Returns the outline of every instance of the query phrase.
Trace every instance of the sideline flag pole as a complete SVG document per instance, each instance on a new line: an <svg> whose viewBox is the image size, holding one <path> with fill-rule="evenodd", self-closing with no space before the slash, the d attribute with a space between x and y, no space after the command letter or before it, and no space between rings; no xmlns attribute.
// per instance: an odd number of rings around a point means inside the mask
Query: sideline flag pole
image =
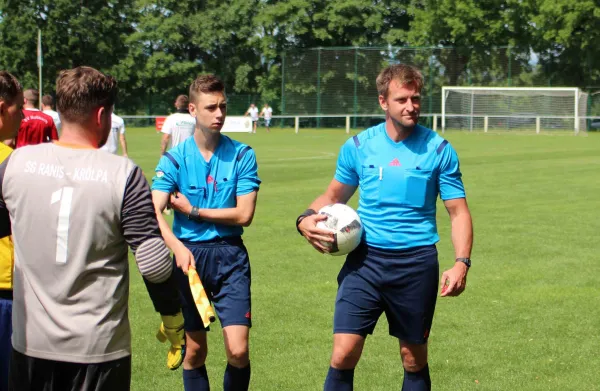
<svg viewBox="0 0 600 391"><path fill-rule="evenodd" d="M42 71L43 63L42 50L42 46L41 29L38 29L37 53L38 78L39 80L39 89L38 87L40 99L39 100L39 108L41 111L41 106L42 86Z"/></svg>

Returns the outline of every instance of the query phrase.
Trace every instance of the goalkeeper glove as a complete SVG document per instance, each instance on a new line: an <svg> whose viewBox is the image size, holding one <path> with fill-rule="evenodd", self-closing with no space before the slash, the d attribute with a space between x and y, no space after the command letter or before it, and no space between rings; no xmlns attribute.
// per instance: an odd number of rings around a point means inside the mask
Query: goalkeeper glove
<svg viewBox="0 0 600 391"><path fill-rule="evenodd" d="M184 321L182 313L180 312L173 316L161 315L162 322L156 336L159 341L163 343L168 340L171 344L167 357L167 367L172 370L177 369L182 363L185 356L185 342Z"/></svg>

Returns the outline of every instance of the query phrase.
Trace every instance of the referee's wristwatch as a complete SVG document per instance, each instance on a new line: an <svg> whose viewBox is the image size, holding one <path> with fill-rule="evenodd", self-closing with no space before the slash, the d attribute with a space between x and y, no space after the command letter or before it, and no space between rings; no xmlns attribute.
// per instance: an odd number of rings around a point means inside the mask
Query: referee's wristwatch
<svg viewBox="0 0 600 391"><path fill-rule="evenodd" d="M460 262L464 263L467 267L468 268L472 267L471 266L471 259L469 258L456 258L456 262Z"/></svg>

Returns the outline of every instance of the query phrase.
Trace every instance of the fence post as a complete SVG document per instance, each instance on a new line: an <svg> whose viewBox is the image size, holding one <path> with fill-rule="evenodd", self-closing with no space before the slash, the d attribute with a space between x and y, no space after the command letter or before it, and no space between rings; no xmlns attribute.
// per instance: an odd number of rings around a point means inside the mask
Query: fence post
<svg viewBox="0 0 600 391"><path fill-rule="evenodd" d="M321 93L320 89L321 73L321 47L319 47L318 50L318 56L317 83L317 112L316 127L320 129L320 125L321 103Z"/></svg>
<svg viewBox="0 0 600 391"><path fill-rule="evenodd" d="M436 133L437 131L437 114L434 114L433 117L433 129Z"/></svg>
<svg viewBox="0 0 600 391"><path fill-rule="evenodd" d="M354 94L353 105L354 113L353 122L353 127L356 128L356 118L358 106L357 97L357 91L358 69L358 47L355 47L354 62ZM347 129L347 134L349 131L349 129Z"/></svg>
<svg viewBox="0 0 600 391"><path fill-rule="evenodd" d="M350 116L346 116L346 133L349 134L350 132Z"/></svg>
<svg viewBox="0 0 600 391"><path fill-rule="evenodd" d="M537 117L536 118L536 134L539 134L540 133L540 129L541 125L540 127L541 121L539 116Z"/></svg>
<svg viewBox="0 0 600 391"><path fill-rule="evenodd" d="M488 119L489 117L488 116L484 116L484 133L487 133L488 131L488 122L489 124Z"/></svg>
<svg viewBox="0 0 600 391"><path fill-rule="evenodd" d="M281 115L285 115L285 51L282 55L282 64L281 79L282 77L281 86L281 105L280 109ZM283 117L280 122L280 127L283 128L283 124L284 120Z"/></svg>
<svg viewBox="0 0 600 391"><path fill-rule="evenodd" d="M299 118L297 115L295 118L295 133L297 134L299 131Z"/></svg>

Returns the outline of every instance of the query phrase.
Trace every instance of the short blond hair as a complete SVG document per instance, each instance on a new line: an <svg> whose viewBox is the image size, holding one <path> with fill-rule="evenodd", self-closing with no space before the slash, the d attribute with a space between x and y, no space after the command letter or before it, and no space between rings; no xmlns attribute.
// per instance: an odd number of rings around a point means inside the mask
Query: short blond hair
<svg viewBox="0 0 600 391"><path fill-rule="evenodd" d="M197 77L191 85L189 92L190 101L194 103L196 102L200 93L209 93L220 92L225 93L225 86L221 79L219 79L216 75L210 74L202 75Z"/></svg>
<svg viewBox="0 0 600 391"><path fill-rule="evenodd" d="M387 67L381 71L377 77L376 82L378 93L385 98L387 97L389 86L392 80L396 81L401 85L416 85L417 91L421 92L424 82L422 74L416 67L405 64L395 64Z"/></svg>
<svg viewBox="0 0 600 391"><path fill-rule="evenodd" d="M81 66L73 69L61 71L57 79L56 86L56 107L64 122L75 123L83 123L87 121L94 110L100 106L108 110L115 104L118 91L117 80L111 76L107 75L91 67Z"/></svg>

